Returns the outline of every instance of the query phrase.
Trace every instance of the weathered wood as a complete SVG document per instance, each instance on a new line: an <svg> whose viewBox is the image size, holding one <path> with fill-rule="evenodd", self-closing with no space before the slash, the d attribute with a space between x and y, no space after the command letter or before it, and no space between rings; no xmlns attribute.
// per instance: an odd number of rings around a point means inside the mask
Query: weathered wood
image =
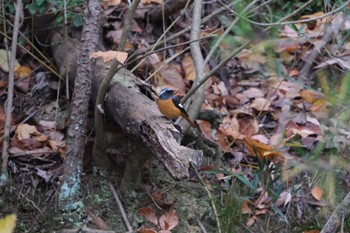
<svg viewBox="0 0 350 233"><path fill-rule="evenodd" d="M189 163L191 161L198 165L202 156L202 152L179 145L183 135L173 126L172 122L163 117L159 111L155 102L151 100L140 92L138 87L135 83L135 77L128 70L123 69L116 74L111 84L104 106L106 113L106 119L119 125L123 131L129 135L132 140L141 140L155 155L164 165L169 171L172 176L177 179L185 178L189 175L188 171ZM97 92L101 81L108 71L108 65L104 64L101 59L97 59L96 62L92 87L92 100L96 98ZM52 39L56 41L65 41L57 34ZM71 50L70 54L78 53L78 51ZM75 71L68 70L71 75ZM75 67L73 64L68 67ZM59 60L60 56L55 59ZM100 47L101 51L104 48ZM77 60L69 59L72 61Z"/></svg>
<svg viewBox="0 0 350 233"><path fill-rule="evenodd" d="M181 133L176 129L172 123L161 115L154 101L152 101L140 92L136 86L130 84L126 86L122 81L117 81L133 75L125 70L115 76L115 80L110 89L106 104L107 115L120 125L124 132L136 139L141 139L146 146L150 149L169 171L173 177L179 179L188 177L188 168L190 160L198 164L203 152L198 151L179 145L182 138Z"/></svg>

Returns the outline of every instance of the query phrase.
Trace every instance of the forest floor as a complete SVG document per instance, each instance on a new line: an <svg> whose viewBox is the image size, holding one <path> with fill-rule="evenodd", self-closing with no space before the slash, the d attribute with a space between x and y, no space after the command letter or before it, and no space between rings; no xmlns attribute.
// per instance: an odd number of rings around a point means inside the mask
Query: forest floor
<svg viewBox="0 0 350 233"><path fill-rule="evenodd" d="M120 146L117 139L108 151L108 155L113 163L108 171L91 161L93 142L93 107L89 111L88 136L85 148L84 168L81 203L76 203L80 222L68 222L58 207L58 191L61 180L66 150L66 133L69 122L70 107L64 83L23 48L44 44L24 42L18 53L9 161L10 182L0 193L0 217L13 213L17 214L16 232L78 232L83 225L86 232L128 232L127 222L134 231L143 233L158 232L220 232L226 233L241 232L319 232L336 206L346 194L350 187L349 138L350 106L350 76L348 72L350 61L349 19L343 12L325 13L316 11L311 14L300 14L292 25L279 25L271 35L253 27L245 20L235 26L235 32L229 31L216 48L206 64L207 73L228 56L243 42L254 38L238 55L231 58L212 75L205 84L206 88L202 109L218 117L206 118L200 115L197 123L201 137L215 144L221 153L206 151L198 145L196 139L188 135L183 141L184 145L191 148L204 150L203 163L200 167L190 167L190 176L183 180L174 180L161 163L155 158L146 161L143 167L132 172L140 175L140 185L133 190L121 191L120 186L132 143ZM158 93L163 86L175 88L183 97L194 83L196 75L193 58L185 42L189 40L189 31L182 32L192 23L189 16L191 9L187 8L180 12L176 12L173 17L178 16L173 28L169 29L168 36L183 32L175 39L163 45L169 49L149 55L133 72L141 81L147 80L148 87ZM147 48L154 44L172 22L146 21L146 14L160 3L143 1L144 5L137 10L126 45L128 53ZM105 6L104 12L106 19L103 25L103 43L113 50L119 41L123 26L122 16L128 9L126 2L116 6ZM234 20L229 10L203 23L202 38L214 33L219 38ZM2 137L8 79L8 67L0 64L0 128ZM38 41L49 41L48 33L43 35L38 28L31 32L31 21L27 20L23 25L29 39L37 31ZM217 41L208 37L200 42L203 54L209 54ZM214 10L228 8L218 2L204 6L203 15L207 16ZM257 20L266 12L262 10L250 16ZM6 50L0 49L0 61L6 60ZM51 50L43 49L52 61L55 57ZM343 223L346 232L350 230L350 222L346 219ZM116 196L122 199L119 205ZM126 68L133 69L135 63ZM72 49L71 53L79 52Z"/></svg>

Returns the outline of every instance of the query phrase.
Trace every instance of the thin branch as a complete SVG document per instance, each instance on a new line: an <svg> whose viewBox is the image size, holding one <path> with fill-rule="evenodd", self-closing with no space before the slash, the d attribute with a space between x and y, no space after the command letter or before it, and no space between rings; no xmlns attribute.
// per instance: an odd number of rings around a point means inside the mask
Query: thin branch
<svg viewBox="0 0 350 233"><path fill-rule="evenodd" d="M250 20L246 18L242 18L253 24L261 26L278 26L295 24L300 23L306 23L314 21L320 19L325 18L329 16L333 15L341 11L345 8L346 8L350 1L347 1L346 3L335 9L323 15L306 19L302 20L291 21L283 22L285 20L278 20L277 22L273 23L262 23ZM309 0L311 1L307 2L302 6L300 8L303 9L313 1L314 0ZM298 7L298 12L294 11L292 16L296 15L299 11L299 9ZM288 18L290 18L290 15L288 15ZM305 7L303 6L306 5Z"/></svg>
<svg viewBox="0 0 350 233"><path fill-rule="evenodd" d="M350 214L350 191L336 208L321 231L321 233L333 233L337 232L337 231L341 225L341 220L343 215L345 217L343 218L348 218Z"/></svg>
<svg viewBox="0 0 350 233"><path fill-rule="evenodd" d="M210 77L224 65L234 57L237 55L251 43L251 41L247 40L244 44L239 47L229 54L226 58L213 68L212 69L199 84L195 86L186 94L184 98L182 98L181 103L185 103L196 91L199 87L205 83ZM275 23L277 23L281 22L290 18L294 16L296 11L297 12L298 12L305 8L305 7L312 2L309 1L303 5L295 11L288 15L282 18ZM270 25L270 26L264 29L263 31L266 32L270 30L271 30L274 25Z"/></svg>
<svg viewBox="0 0 350 233"><path fill-rule="evenodd" d="M224 32L211 48L211 49L206 58L204 62L205 62L206 65L212 56L217 50L222 41L228 34L237 23L238 21L242 19L242 15L246 14L254 5L254 4L258 2L260 0L254 0L245 7L239 15L237 15L236 19L228 26Z"/></svg>
<svg viewBox="0 0 350 233"><path fill-rule="evenodd" d="M5 122L4 132L3 136L2 155L1 173L0 182L0 187L5 186L8 181L8 175L7 166L9 155L8 150L10 138L11 117L13 102L14 78L14 66L16 58L17 44L18 35L19 27L20 14L22 10L23 5L22 4L22 0L17 0L15 18L13 34L12 40L11 51L11 55L9 67L10 68L9 73L8 92L6 109Z"/></svg>
<svg viewBox="0 0 350 233"><path fill-rule="evenodd" d="M197 41L190 44L191 53L193 60L196 74L196 78L194 83L197 84L201 82L205 77L205 68L204 59L201 50L200 45L198 41ZM193 6L192 24L191 29L190 40L198 40L199 38L201 27L201 16L203 4L202 0L195 0ZM201 86L195 94L191 106L188 111L189 115L192 120L196 118L201 107L204 101L205 86ZM184 119L180 119L176 122L181 122L180 126L181 124L186 130L190 127L187 121L182 120Z"/></svg>
<svg viewBox="0 0 350 233"><path fill-rule="evenodd" d="M130 223L128 219L125 211L121 202L117 193L112 184L113 183L109 183L109 186L117 203L119 209L124 222L128 230L128 232L133 232L133 230Z"/></svg>
<svg viewBox="0 0 350 233"><path fill-rule="evenodd" d="M212 206L214 212L215 218L217 223L218 231L220 233L222 232L221 228L221 224L220 224L218 212L215 204L214 199L210 191L204 181L200 175L198 170L196 166L192 162L190 163L196 174L200 181L200 182L206 191Z"/></svg>
<svg viewBox="0 0 350 233"><path fill-rule="evenodd" d="M213 12L209 15L205 17L201 20L202 25L203 24L207 22L214 17L220 14L227 9L227 8L240 2L241 1L234 1L224 6ZM171 41L184 34L190 31L191 30L191 26L188 26L188 27L180 31L169 36L165 41L167 42ZM140 50L136 51L133 55L129 56L132 57L138 56L147 52L153 49L153 46ZM155 47L158 47L165 42L164 41L164 40L162 40L158 42L158 46Z"/></svg>

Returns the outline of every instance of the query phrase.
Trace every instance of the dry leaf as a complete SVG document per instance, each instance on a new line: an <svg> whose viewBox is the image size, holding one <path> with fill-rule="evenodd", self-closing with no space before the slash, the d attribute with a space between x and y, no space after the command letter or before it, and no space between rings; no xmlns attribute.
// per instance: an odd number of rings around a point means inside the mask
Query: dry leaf
<svg viewBox="0 0 350 233"><path fill-rule="evenodd" d="M22 66L18 67L15 71L15 78L20 78L27 77L32 71L33 70L29 67L25 66Z"/></svg>
<svg viewBox="0 0 350 233"><path fill-rule="evenodd" d="M249 201L243 201L241 205L241 213L244 214L252 214L252 211L248 204L251 202Z"/></svg>
<svg viewBox="0 0 350 233"><path fill-rule="evenodd" d="M300 91L300 95L303 99L309 103L311 103L311 104L317 101L317 100L324 99L325 99L325 97L322 93L318 92L308 89L304 90L302 90Z"/></svg>
<svg viewBox="0 0 350 233"><path fill-rule="evenodd" d="M323 193L323 191L320 187L317 186L313 187L313 188L311 192L312 196L318 201L320 201L322 197Z"/></svg>
<svg viewBox="0 0 350 233"><path fill-rule="evenodd" d="M252 156L257 156L261 159L267 159L276 162L284 162L285 159L283 155L279 152L274 150L273 147L270 146L253 139L247 136L243 139L243 140L248 150Z"/></svg>
<svg viewBox="0 0 350 233"><path fill-rule="evenodd" d="M97 227L100 230L107 230L108 228L108 227L105 222L102 218L96 215L90 211L87 212L88 214L91 218L93 222Z"/></svg>
<svg viewBox="0 0 350 233"><path fill-rule="evenodd" d="M151 208L141 208L138 210L138 214L145 217L146 218L151 222L156 225L158 225L158 219L157 219L155 211Z"/></svg>
<svg viewBox="0 0 350 233"><path fill-rule="evenodd" d="M246 225L247 227L251 227L255 222L256 218L257 217L253 216L247 220Z"/></svg>
<svg viewBox="0 0 350 233"><path fill-rule="evenodd" d="M291 201L291 197L292 197L291 193L286 191L284 191L278 196L280 197L276 200L275 205L277 207L285 206Z"/></svg>
<svg viewBox="0 0 350 233"><path fill-rule="evenodd" d="M240 132L240 128L239 123L236 117L232 117L232 119L230 115L228 115L223 118L223 121L220 127L220 128L225 135L231 137L233 138L231 139L236 139L243 136Z"/></svg>
<svg viewBox="0 0 350 233"><path fill-rule="evenodd" d="M16 133L18 140L28 139L33 135L39 135L41 134L37 131L36 127L28 124L19 124L16 129Z"/></svg>
<svg viewBox="0 0 350 233"><path fill-rule="evenodd" d="M195 80L196 76L196 74L192 57L187 53L184 57L182 61L182 66L185 72L185 76L186 80L193 81Z"/></svg>
<svg viewBox="0 0 350 233"><path fill-rule="evenodd" d="M0 67L3 71L8 72L9 72L9 63L7 57L11 58L11 52L9 51L7 52L6 50L0 49ZM16 59L15 61L14 70L16 70L19 66L20 68L20 65Z"/></svg>
<svg viewBox="0 0 350 233"><path fill-rule="evenodd" d="M159 222L160 227L164 230L171 230L178 225L179 221L179 219L177 215L175 210L174 210L167 212L160 217Z"/></svg>
<svg viewBox="0 0 350 233"><path fill-rule="evenodd" d="M0 220L0 232L3 233L12 233L14 230L16 225L16 221L17 217L16 214L10 214L12 215L7 215L7 216L1 219Z"/></svg>
<svg viewBox="0 0 350 233"><path fill-rule="evenodd" d="M152 228L141 228L137 230L139 231L137 232L142 233L157 233L157 231Z"/></svg>
<svg viewBox="0 0 350 233"><path fill-rule="evenodd" d="M165 85L165 84L170 85L174 87L182 93L186 93L186 88L184 80L181 74L180 73L180 69L176 65L172 64L168 64L158 71L156 76L158 76L160 80L163 80L162 84Z"/></svg>
<svg viewBox="0 0 350 233"><path fill-rule="evenodd" d="M253 103L249 106L252 108L257 110L258 111L268 111L271 105L271 101L261 97L259 98L254 99Z"/></svg>
<svg viewBox="0 0 350 233"><path fill-rule="evenodd" d="M162 230L157 233L171 233L171 231L167 230Z"/></svg>
<svg viewBox="0 0 350 233"><path fill-rule="evenodd" d="M149 4L155 3L156 4L163 4L164 3L163 0L141 0L141 3L146 5Z"/></svg>
<svg viewBox="0 0 350 233"><path fill-rule="evenodd" d="M265 94L263 90L262 90L258 88L252 87L246 90L241 93L242 94L249 98L265 97L264 96Z"/></svg>
<svg viewBox="0 0 350 233"><path fill-rule="evenodd" d="M120 4L121 2L121 0L102 0L102 5L105 10L107 7L108 6L116 6Z"/></svg>
<svg viewBox="0 0 350 233"><path fill-rule="evenodd" d="M128 53L124 52L116 51L105 51L107 52L97 51L99 52L95 52L91 53L90 58L97 58L102 57L104 62L105 63L109 62L114 59L115 59L122 64L125 62L128 56Z"/></svg>

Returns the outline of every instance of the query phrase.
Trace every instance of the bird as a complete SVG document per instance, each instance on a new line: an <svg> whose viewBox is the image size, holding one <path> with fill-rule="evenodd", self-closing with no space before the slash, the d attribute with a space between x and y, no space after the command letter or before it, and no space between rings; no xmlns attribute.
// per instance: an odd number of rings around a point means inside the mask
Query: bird
<svg viewBox="0 0 350 233"><path fill-rule="evenodd" d="M164 115L169 118L176 118L180 116L181 116L188 121L187 122L194 128L198 128L197 127L193 121L189 118L189 116L181 103L180 104L180 100L175 94L174 96L174 92L172 88L162 88L159 94L159 98L156 101L160 112Z"/></svg>

